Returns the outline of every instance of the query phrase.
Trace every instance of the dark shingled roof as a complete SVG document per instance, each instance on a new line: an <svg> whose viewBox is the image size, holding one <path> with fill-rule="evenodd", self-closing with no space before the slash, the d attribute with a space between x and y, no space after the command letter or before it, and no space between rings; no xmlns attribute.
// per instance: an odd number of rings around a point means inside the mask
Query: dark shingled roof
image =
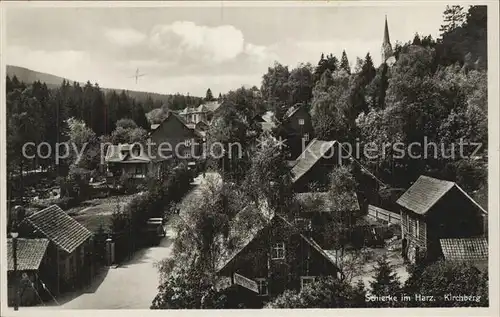
<svg viewBox="0 0 500 317"><path fill-rule="evenodd" d="M422 175L417 180L397 201L397 204L410 210L418 214L425 214L447 193L453 188L455 187L459 190L469 199L482 211L485 213L487 212L480 206L464 191L454 182L437 179Z"/></svg>
<svg viewBox="0 0 500 317"><path fill-rule="evenodd" d="M440 243L445 260L451 261L472 262L483 261L487 261L488 257L488 244L486 238L481 237L479 238L467 238L445 239L440 239Z"/></svg>
<svg viewBox="0 0 500 317"><path fill-rule="evenodd" d="M264 207L261 211L265 218L265 222L260 222L254 227L245 231L245 236L242 242L237 249L232 252L221 259L217 266L217 272L221 271L240 253L257 237L262 230L271 224L273 220L278 220L282 222L291 229L296 227L282 216L271 213ZM305 240L310 246L316 250L325 258L333 264L336 265L338 264L311 238L307 237L302 234L297 230L297 232L303 240ZM247 207L239 213L250 211Z"/></svg>
<svg viewBox="0 0 500 317"><path fill-rule="evenodd" d="M50 240L44 239L33 239L17 238L17 269L21 271L28 270L38 270L47 249ZM7 244L8 271L13 271L14 267L13 246L12 239L8 239Z"/></svg>
<svg viewBox="0 0 500 317"><path fill-rule="evenodd" d="M297 163L295 165L292 169L292 173L293 177L292 181L295 183L315 165L333 146L337 141L322 141L315 138L309 144L301 155L296 159Z"/></svg>
<svg viewBox="0 0 500 317"><path fill-rule="evenodd" d="M53 205L34 214L24 220L26 222L32 225L37 230L61 249L69 253L71 253L79 246L92 236L92 233L86 228L66 213L57 205Z"/></svg>

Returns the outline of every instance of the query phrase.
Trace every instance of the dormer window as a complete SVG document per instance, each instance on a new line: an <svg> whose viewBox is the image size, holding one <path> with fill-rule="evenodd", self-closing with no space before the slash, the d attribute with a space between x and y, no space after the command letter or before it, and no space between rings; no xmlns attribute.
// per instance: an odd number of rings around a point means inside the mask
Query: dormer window
<svg viewBox="0 0 500 317"><path fill-rule="evenodd" d="M303 126L305 123L304 119L299 119L298 121L299 125Z"/></svg>

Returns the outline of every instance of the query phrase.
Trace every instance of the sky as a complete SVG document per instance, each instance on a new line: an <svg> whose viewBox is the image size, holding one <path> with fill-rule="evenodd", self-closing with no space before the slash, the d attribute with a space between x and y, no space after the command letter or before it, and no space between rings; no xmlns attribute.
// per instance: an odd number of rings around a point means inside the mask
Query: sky
<svg viewBox="0 0 500 317"><path fill-rule="evenodd" d="M332 1L329 5L309 7L284 6L274 7L243 6L179 7L140 8L122 7L76 8L30 7L6 9L6 38L4 50L6 64L24 67L83 82L89 80L107 88L115 88L163 93L177 93L204 96L208 87L216 95L245 86L260 86L263 74L277 61L291 69L302 63L316 65L322 53L332 53L339 58L344 49L353 68L357 57L364 57L369 51L377 67L379 63L385 19L387 15L391 44L413 40L415 33L438 37L444 9L444 4L425 3L385 6L337 6ZM136 81L134 75L137 69L142 76Z"/></svg>

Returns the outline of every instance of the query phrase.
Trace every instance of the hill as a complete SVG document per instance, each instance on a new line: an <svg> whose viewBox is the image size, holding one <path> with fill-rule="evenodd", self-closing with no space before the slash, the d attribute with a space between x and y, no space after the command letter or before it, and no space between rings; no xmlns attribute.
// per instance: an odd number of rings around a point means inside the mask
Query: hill
<svg viewBox="0 0 500 317"><path fill-rule="evenodd" d="M6 65L6 70L7 76L11 77L16 76L18 80L23 82L27 84L30 84L36 81L45 82L49 88L56 88L60 86L65 79L70 82L74 82L74 80L57 76L51 74L35 71L27 68L16 66L10 65ZM147 98L147 97L151 97L154 101L159 101L163 103L168 103L172 95L168 94L162 94L149 92L139 91L127 91L128 95L138 101L144 102ZM118 93L124 89L114 88L103 88L101 87L104 92L115 91ZM85 83L79 83L83 85Z"/></svg>

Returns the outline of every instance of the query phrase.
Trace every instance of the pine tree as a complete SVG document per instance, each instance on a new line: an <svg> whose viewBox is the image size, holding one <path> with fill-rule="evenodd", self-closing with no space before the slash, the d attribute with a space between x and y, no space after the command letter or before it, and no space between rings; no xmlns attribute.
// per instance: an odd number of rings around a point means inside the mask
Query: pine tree
<svg viewBox="0 0 500 317"><path fill-rule="evenodd" d="M459 5L453 5L451 6L447 5L443 15L444 24L440 28L441 36L448 33L461 26L465 22L466 15L463 11L463 7Z"/></svg>
<svg viewBox="0 0 500 317"><path fill-rule="evenodd" d="M324 53L322 53L319 61L317 66L315 67L313 76L314 80L314 84L315 83L320 80L321 76L322 76L326 69L328 69L328 62L325 58Z"/></svg>
<svg viewBox="0 0 500 317"><path fill-rule="evenodd" d="M351 74L351 71L347 55L345 51L345 49L342 54L340 65L340 69L344 70L349 74Z"/></svg>
<svg viewBox="0 0 500 317"><path fill-rule="evenodd" d="M338 68L338 60L333 54L329 54L327 57L327 61L326 66L327 64L327 69L331 71L332 72L336 71Z"/></svg>
<svg viewBox="0 0 500 317"><path fill-rule="evenodd" d="M206 93L205 101L213 101L214 99L211 89L209 88Z"/></svg>
<svg viewBox="0 0 500 317"><path fill-rule="evenodd" d="M376 75L376 70L374 66L373 61L370 54L368 53L367 53L363 62L360 75L362 76L362 85L366 85L371 82Z"/></svg>
<svg viewBox="0 0 500 317"><path fill-rule="evenodd" d="M420 37L418 33L416 33L413 40L412 45L422 45L422 43Z"/></svg>
<svg viewBox="0 0 500 317"><path fill-rule="evenodd" d="M371 294L378 296L382 296L391 295L397 296L400 292L401 288L398 276L393 270L388 260L386 254L377 260L377 264L374 268L375 270L375 274L373 277L374 280L370 282L371 290Z"/></svg>

